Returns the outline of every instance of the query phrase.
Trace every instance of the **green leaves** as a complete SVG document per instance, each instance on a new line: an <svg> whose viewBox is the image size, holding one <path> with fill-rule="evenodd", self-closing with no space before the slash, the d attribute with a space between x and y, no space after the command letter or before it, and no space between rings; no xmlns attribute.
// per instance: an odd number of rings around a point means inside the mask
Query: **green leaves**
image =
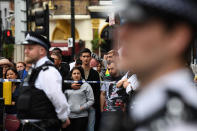
<svg viewBox="0 0 197 131"><path fill-rule="evenodd" d="M99 37L98 32L98 30L95 30L94 33L94 37L92 41L91 40L92 46L92 50L95 51L100 48L98 47L102 45L100 44L105 44L105 40Z"/></svg>
<svg viewBox="0 0 197 131"><path fill-rule="evenodd" d="M4 44L3 47L3 57L8 58L8 59L13 58L14 52L14 44Z"/></svg>

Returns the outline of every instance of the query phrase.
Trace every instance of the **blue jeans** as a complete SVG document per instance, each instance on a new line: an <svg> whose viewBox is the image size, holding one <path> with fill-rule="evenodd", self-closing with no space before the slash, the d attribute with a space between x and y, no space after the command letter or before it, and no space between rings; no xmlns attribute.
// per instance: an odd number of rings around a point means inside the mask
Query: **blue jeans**
<svg viewBox="0 0 197 131"><path fill-rule="evenodd" d="M87 131L94 131L95 121L96 117L95 116L96 112L94 108L92 106L89 110L88 123Z"/></svg>

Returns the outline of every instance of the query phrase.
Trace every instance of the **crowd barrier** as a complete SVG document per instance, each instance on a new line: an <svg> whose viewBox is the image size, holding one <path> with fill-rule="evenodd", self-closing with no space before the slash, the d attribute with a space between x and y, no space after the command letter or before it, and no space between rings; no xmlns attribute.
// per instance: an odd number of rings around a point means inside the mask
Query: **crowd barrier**
<svg viewBox="0 0 197 131"><path fill-rule="evenodd" d="M11 91L12 93L12 82L19 83L23 82L23 80L19 79L4 79L0 78L0 83L3 83L3 89L2 93L3 91L2 95L3 93L4 103L6 105L11 105L12 103L12 98L11 93L12 95ZM90 83L97 84L97 83L104 84L115 84L118 82L116 81L84 81L86 80L78 81L68 80L64 80L64 83L80 83L80 84L84 83L88 83L92 84Z"/></svg>
<svg viewBox="0 0 197 131"><path fill-rule="evenodd" d="M11 104L11 96L9 95L10 93L11 92L12 82L20 83L24 81L20 79L4 79L0 78L0 83L3 83L3 97L5 100L5 104L7 105ZM96 84L100 84L98 83L103 84L115 84L118 82L116 81L84 81L86 80L78 81L68 80L64 80L64 83L77 83L81 84L83 83ZM197 83L195 83L196 85L197 88ZM7 93L8 91L9 93Z"/></svg>

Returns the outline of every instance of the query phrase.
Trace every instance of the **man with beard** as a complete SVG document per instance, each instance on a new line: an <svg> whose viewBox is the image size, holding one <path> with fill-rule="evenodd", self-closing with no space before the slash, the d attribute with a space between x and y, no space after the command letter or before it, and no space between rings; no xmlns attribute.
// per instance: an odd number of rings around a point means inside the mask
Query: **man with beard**
<svg viewBox="0 0 197 131"><path fill-rule="evenodd" d="M131 131L193 131L197 129L197 100L197 92L192 79L190 71L186 65L187 55L190 55L190 46L195 37L197 26L197 4L196 0L127 0L120 12L120 16L123 23L118 29L117 37L122 49L122 58L120 63L128 70L132 70L137 74L140 84L137 93L132 100L130 104L128 116L130 117L130 121L125 122Z"/></svg>
<svg viewBox="0 0 197 131"><path fill-rule="evenodd" d="M68 118L69 111L69 106L65 97L62 91L62 78L60 74L51 61L47 57L48 52L50 47L50 44L48 40L42 36L32 32L27 34L24 44L25 48L25 62L32 63L33 70L29 70L28 75L31 75L24 80L26 83L21 89L18 99L17 103L18 117L21 121L23 125L23 130L26 131L44 130L47 131L59 131L61 124L65 129L69 124L70 122Z"/></svg>
<svg viewBox="0 0 197 131"><path fill-rule="evenodd" d="M122 96L117 92L121 90L121 88L116 88L116 83L105 83L102 85L100 98L101 108L101 112L121 111L125 110L124 109L124 103L122 99ZM106 80L109 82L116 82L120 80L122 76L120 74L119 70L117 69L117 65L113 62L108 62L107 67L107 68L109 71L110 76L107 77L110 77Z"/></svg>
<svg viewBox="0 0 197 131"><path fill-rule="evenodd" d="M102 115L101 122L100 131L110 130L115 129L113 128L117 126L113 124L115 118L115 121L120 116L122 116L125 110L125 98L127 95L125 90L123 87L117 88L116 82L118 82L122 77L122 75L120 75L120 72L116 63L114 62L108 62L107 66L110 76L107 76L106 83L103 84L101 88L100 102ZM113 83L110 83L111 82Z"/></svg>
<svg viewBox="0 0 197 131"><path fill-rule="evenodd" d="M106 62L105 60L103 61L105 66L106 71L105 72L105 76L109 76L110 75L108 70L107 67L107 62L111 62L118 61L119 57L119 55L117 51L115 50L110 50L107 54L106 58ZM107 77L106 78L107 80Z"/></svg>

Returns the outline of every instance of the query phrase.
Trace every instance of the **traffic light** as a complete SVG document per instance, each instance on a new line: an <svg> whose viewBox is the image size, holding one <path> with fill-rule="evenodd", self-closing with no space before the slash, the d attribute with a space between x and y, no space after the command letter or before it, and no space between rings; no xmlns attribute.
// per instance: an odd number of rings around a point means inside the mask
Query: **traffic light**
<svg viewBox="0 0 197 131"><path fill-rule="evenodd" d="M11 36L11 32L12 31L8 30L6 32L7 37L10 37Z"/></svg>
<svg viewBox="0 0 197 131"><path fill-rule="evenodd" d="M41 35L43 35L47 37L48 39L49 37L49 12L48 5L46 5L46 9L42 11L36 11L35 14L35 23L36 27L35 32Z"/></svg>
<svg viewBox="0 0 197 131"><path fill-rule="evenodd" d="M4 30L3 33L3 40L5 43L6 44L14 44L14 39L12 35L12 31L10 30Z"/></svg>

